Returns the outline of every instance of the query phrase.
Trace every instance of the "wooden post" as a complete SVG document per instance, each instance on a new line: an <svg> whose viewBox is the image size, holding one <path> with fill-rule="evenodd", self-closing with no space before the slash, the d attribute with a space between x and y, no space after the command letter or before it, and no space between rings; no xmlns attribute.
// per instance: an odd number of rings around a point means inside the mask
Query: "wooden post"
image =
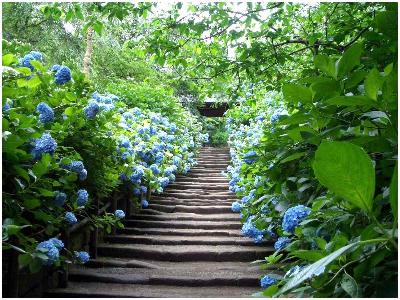
<svg viewBox="0 0 400 300"><path fill-rule="evenodd" d="M8 279L8 286L7 297L14 298L18 298L19 296L19 271L18 254L16 250L12 249L10 249L9 257L8 274L7 273Z"/></svg>
<svg viewBox="0 0 400 300"><path fill-rule="evenodd" d="M114 194L112 198L112 213L114 213L117 208L118 204L118 200L116 195ZM112 227L111 232L112 235L115 235L116 233L116 228L114 227Z"/></svg>

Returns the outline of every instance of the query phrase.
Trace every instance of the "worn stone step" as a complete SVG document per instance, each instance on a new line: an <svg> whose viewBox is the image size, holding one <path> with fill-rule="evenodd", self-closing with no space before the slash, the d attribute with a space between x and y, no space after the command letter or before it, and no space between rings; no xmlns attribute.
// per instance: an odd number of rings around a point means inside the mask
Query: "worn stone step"
<svg viewBox="0 0 400 300"><path fill-rule="evenodd" d="M150 259L136 259L117 257L98 256L96 259L91 259L85 266L93 268L110 267L122 267L137 268L156 269L165 268L182 269L198 271L213 269L216 270L226 270L239 269L248 272L265 272L262 270L260 271L259 265L254 263L244 262L209 262L205 261L199 262L178 262L162 261Z"/></svg>
<svg viewBox="0 0 400 300"><path fill-rule="evenodd" d="M218 192L219 191L227 191L229 188L229 184L203 184L189 183L175 182L177 183L170 184L166 190L167 193L170 190L203 190L207 191L211 194L214 191Z"/></svg>
<svg viewBox="0 0 400 300"><path fill-rule="evenodd" d="M227 213L231 213L231 206L229 205L220 205L200 206L178 205L165 205L153 204L149 204L148 208L164 212L170 213L175 212L184 212L197 213L206 214Z"/></svg>
<svg viewBox="0 0 400 300"><path fill-rule="evenodd" d="M155 259L165 261L246 261L250 262L264 257L274 252L274 248L269 246L265 247L250 246L212 245L187 245L183 246L165 245L125 244L115 244L117 243L108 244L104 243L99 245L98 250L99 255L117 257L128 257L130 258L139 257L143 259Z"/></svg>
<svg viewBox="0 0 400 300"><path fill-rule="evenodd" d="M129 227L148 228L164 228L168 227L168 228L191 229L240 229L242 226L239 221L196 221L183 220L165 221L143 220L125 220L124 224Z"/></svg>
<svg viewBox="0 0 400 300"><path fill-rule="evenodd" d="M192 270L171 268L149 269L125 268L116 267L94 268L75 266L70 269L69 276L72 281L115 283L136 284L166 285L181 286L241 286L258 286L259 282L259 272L245 272L239 269L221 270L214 269Z"/></svg>
<svg viewBox="0 0 400 300"><path fill-rule="evenodd" d="M135 243L155 245L235 245L250 246L254 245L254 241L252 239L243 237L236 237L206 236L198 236L162 235L136 235L121 234L117 235L111 235L105 237L105 241L112 243L128 243L130 244Z"/></svg>
<svg viewBox="0 0 400 300"><path fill-rule="evenodd" d="M161 228L138 228L126 227L122 229L118 229L118 232L124 234L137 234L160 235L170 235L191 236L232 236L241 237L242 235L239 230L217 229L183 229Z"/></svg>
<svg viewBox="0 0 400 300"><path fill-rule="evenodd" d="M192 183L190 182L197 183L201 184L200 183L204 184L212 183L212 184L216 183L227 184L229 185L229 181L227 178L223 177L207 177L209 178L200 177L196 179L194 179L186 176L184 177L177 177L177 181L175 182L186 183Z"/></svg>
<svg viewBox="0 0 400 300"><path fill-rule="evenodd" d="M201 200L200 199L192 200L185 199L171 198L152 198L151 202L152 204L167 205L178 205L199 206L208 206L217 204L222 205L231 205L234 200L235 199L217 199L209 200L205 199Z"/></svg>
<svg viewBox="0 0 400 300"><path fill-rule="evenodd" d="M249 297L260 289L258 287L226 286L220 286L204 288L205 287L190 287L163 285L148 285L136 284L132 285L126 284L95 282L71 282L67 288L59 289L51 289L46 292L45 297L64 297L95 298L153 298L176 298L180 297L203 298L209 298L232 297L236 298L241 297Z"/></svg>
<svg viewBox="0 0 400 300"><path fill-rule="evenodd" d="M189 213L168 213L170 214L155 215L135 214L131 215L128 219L139 220L164 220L168 221L173 220L182 220L215 221L235 221L240 220L240 216L236 213L226 214L211 214L205 215Z"/></svg>
<svg viewBox="0 0 400 300"><path fill-rule="evenodd" d="M189 200L202 199L214 200L223 199L236 199L235 193L229 192L209 193L207 194L201 191L186 191L168 190L170 191L166 191L163 193L156 196L164 197L162 196L168 197L172 197L180 199L191 199Z"/></svg>

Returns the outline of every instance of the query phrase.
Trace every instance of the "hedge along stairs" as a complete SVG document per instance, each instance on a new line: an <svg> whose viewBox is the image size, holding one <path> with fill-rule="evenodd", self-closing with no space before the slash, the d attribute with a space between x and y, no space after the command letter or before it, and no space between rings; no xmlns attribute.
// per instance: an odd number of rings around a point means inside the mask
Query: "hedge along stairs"
<svg viewBox="0 0 400 300"><path fill-rule="evenodd" d="M87 266L73 266L70 271L68 288L49 290L47 296L53 297L248 297L259 290L259 278L262 274L258 267L250 262L263 258L274 251L271 244L254 245L252 240L241 235L239 215L231 212L231 204L235 199L235 195L228 190L228 180L220 173L227 168L229 160L228 148L217 148L203 147L198 158L199 164L185 176L178 176L176 182L168 186L164 193L153 197L148 208L140 210L140 214L133 215L125 221L125 228L114 235L107 236L104 244L100 244L98 249L99 257L90 261Z"/></svg>

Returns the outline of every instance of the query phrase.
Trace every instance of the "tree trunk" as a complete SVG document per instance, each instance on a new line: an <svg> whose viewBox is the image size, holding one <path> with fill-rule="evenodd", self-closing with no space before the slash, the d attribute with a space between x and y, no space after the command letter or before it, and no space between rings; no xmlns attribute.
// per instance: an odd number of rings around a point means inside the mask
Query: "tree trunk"
<svg viewBox="0 0 400 300"><path fill-rule="evenodd" d="M86 42L86 50L83 62L83 72L86 76L88 79L90 75L90 68L91 60L93 49L93 28L91 27L89 27L87 31Z"/></svg>

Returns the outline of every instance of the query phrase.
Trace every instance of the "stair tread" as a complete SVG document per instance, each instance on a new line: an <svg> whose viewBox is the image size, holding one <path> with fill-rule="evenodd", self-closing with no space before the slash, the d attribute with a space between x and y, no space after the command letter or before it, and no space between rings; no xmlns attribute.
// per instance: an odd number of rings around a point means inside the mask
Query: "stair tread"
<svg viewBox="0 0 400 300"><path fill-rule="evenodd" d="M241 287L230 286L226 287L220 286L203 288L205 287L190 287L159 285L143 285L139 284L131 285L114 283L92 282L70 282L69 287L62 289L52 289L47 292L47 296L52 297L56 297L60 295L64 297L90 297L94 298L107 297L116 297L121 298L125 297L150 298L173 297L247 297L253 293L257 292L259 288L253 287Z"/></svg>

